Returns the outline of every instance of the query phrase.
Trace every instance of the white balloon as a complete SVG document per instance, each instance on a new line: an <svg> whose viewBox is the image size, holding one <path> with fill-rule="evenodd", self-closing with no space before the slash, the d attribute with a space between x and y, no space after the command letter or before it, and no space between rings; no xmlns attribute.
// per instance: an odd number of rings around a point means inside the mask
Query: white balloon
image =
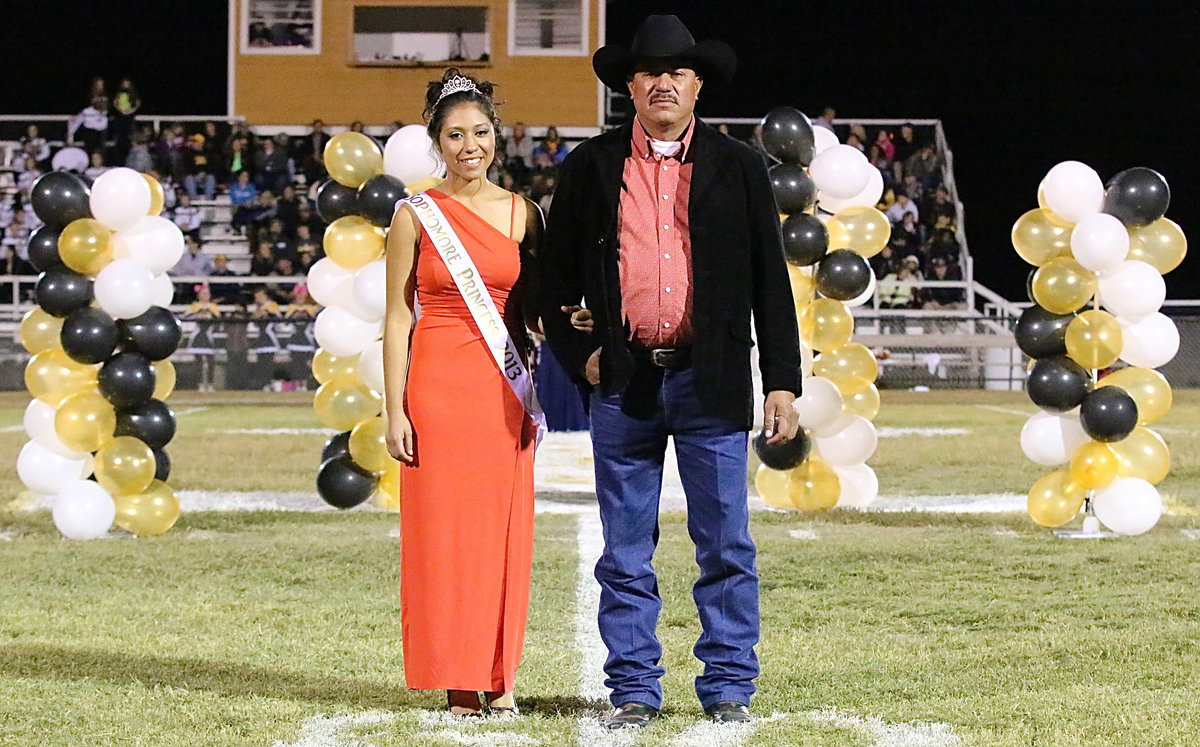
<svg viewBox="0 0 1200 747"><path fill-rule="evenodd" d="M58 492L54 499L52 514L55 525L66 538L77 540L95 539L104 536L112 525L115 515L115 503L111 495L97 483L85 480L70 482Z"/></svg>
<svg viewBox="0 0 1200 747"><path fill-rule="evenodd" d="M841 393L832 381L823 377L812 376L802 379L802 395L796 399L792 407L797 411L800 427L814 429L829 425L836 421L842 413L843 401Z"/></svg>
<svg viewBox="0 0 1200 747"><path fill-rule="evenodd" d="M1091 440L1079 423L1078 409L1065 413L1055 413L1040 411L1029 418L1022 428L1020 439L1021 448L1028 459L1040 465L1052 466L1068 462L1076 449Z"/></svg>
<svg viewBox="0 0 1200 747"><path fill-rule="evenodd" d="M151 304L155 306L169 307L174 299L175 289L170 277L165 272L157 274L153 277L151 293Z"/></svg>
<svg viewBox="0 0 1200 747"><path fill-rule="evenodd" d="M32 441L47 435L56 434L54 420L56 411L55 407L38 399L33 399L27 406L23 418L24 429Z"/></svg>
<svg viewBox="0 0 1200 747"><path fill-rule="evenodd" d="M835 145L815 156L810 167L810 176L820 191L831 197L843 199L852 198L864 190L870 177L870 170L876 170L856 147L845 145Z"/></svg>
<svg viewBox="0 0 1200 747"><path fill-rule="evenodd" d="M86 457L90 456L90 452L81 452L73 449L63 443L56 432L51 432L40 436L33 441L61 456L73 461L82 461Z"/></svg>
<svg viewBox="0 0 1200 747"><path fill-rule="evenodd" d="M884 183L882 174L879 169L873 167L868 173L867 185L855 196L845 199L839 199L829 195L818 193L818 204L821 209L834 213L850 207L875 207L882 197L884 190Z"/></svg>
<svg viewBox="0 0 1200 747"><path fill-rule="evenodd" d="M353 284L354 272L335 263L332 259L324 258L314 263L309 270L307 277L308 292L318 304L328 307L337 305L342 293L340 286L346 283Z"/></svg>
<svg viewBox="0 0 1200 747"><path fill-rule="evenodd" d="M818 155L831 147L838 145L839 141L835 133L827 128L818 126L813 128L815 151L814 155Z"/></svg>
<svg viewBox="0 0 1200 747"><path fill-rule="evenodd" d="M812 376L812 370L814 358L814 352L811 346L801 340L799 346L801 357L801 376L806 380Z"/></svg>
<svg viewBox="0 0 1200 747"><path fill-rule="evenodd" d="M1052 212L1071 223L1077 223L1088 215L1101 212L1104 196L1104 186L1097 172L1087 165L1077 161L1067 161L1058 164L1050 169L1042 183L1043 193L1046 204Z"/></svg>
<svg viewBox="0 0 1200 747"><path fill-rule="evenodd" d="M814 440L814 445L820 454L830 465L847 467L863 463L875 452L877 445L877 434L873 423L865 418L857 415L850 415L842 420L843 427L833 434L826 436L818 435Z"/></svg>
<svg viewBox="0 0 1200 747"><path fill-rule="evenodd" d="M117 319L127 319L138 316L151 307L154 293L154 275L141 263L132 259L115 259L99 271L94 282L94 293L97 304L101 309Z"/></svg>
<svg viewBox="0 0 1200 747"><path fill-rule="evenodd" d="M17 465L18 477L26 487L35 492L45 494L55 494L65 485L79 479L87 464L83 459L71 459L55 452L39 441L30 441L23 446L18 456Z"/></svg>
<svg viewBox="0 0 1200 747"><path fill-rule="evenodd" d="M1126 477L1118 479L1105 488L1097 492L1092 504L1099 521L1112 531L1124 535L1136 535L1144 533L1155 526L1163 511L1162 499L1156 488L1148 482L1140 478Z"/></svg>
<svg viewBox="0 0 1200 747"><path fill-rule="evenodd" d="M861 306L869 302L874 296L877 286L877 280L873 271L869 276L868 287L858 296L844 302L845 305L850 308Z"/></svg>
<svg viewBox="0 0 1200 747"><path fill-rule="evenodd" d="M1136 260L1126 260L1110 272L1099 277L1099 296L1105 308L1117 316L1132 322L1137 322L1158 311L1164 303L1166 295L1166 287L1162 275L1150 264Z"/></svg>
<svg viewBox="0 0 1200 747"><path fill-rule="evenodd" d="M386 266L384 260L376 260L365 265L357 271L353 283L353 296L359 308L368 315L367 320L380 319L385 315L387 298L386 289Z"/></svg>
<svg viewBox="0 0 1200 747"><path fill-rule="evenodd" d="M407 185L419 182L440 174L442 165L425 127L420 125L409 125L399 129L389 137L384 149L384 172L398 178Z"/></svg>
<svg viewBox="0 0 1200 747"><path fill-rule="evenodd" d="M872 503L878 497L879 483L877 475L873 468L866 464L859 464L851 466L835 466L834 470L838 475L841 488L840 495L836 506L842 508L864 508Z"/></svg>
<svg viewBox="0 0 1200 747"><path fill-rule="evenodd" d="M338 356L360 355L370 343L378 338L382 330L382 323L364 321L341 307L333 306L325 309L318 314L315 323L315 335L318 346L327 350L331 355Z"/></svg>
<svg viewBox="0 0 1200 747"><path fill-rule="evenodd" d="M363 383L378 393L382 395L385 389L383 359L383 340L375 340L369 344L361 354L358 362L357 371Z"/></svg>
<svg viewBox="0 0 1200 747"><path fill-rule="evenodd" d="M1120 358L1131 365L1149 368L1158 368L1174 358L1180 347L1180 337L1178 329L1173 320L1160 312L1155 312L1136 322L1132 322L1122 317L1116 317L1122 328L1122 337L1123 343Z"/></svg>
<svg viewBox="0 0 1200 747"><path fill-rule="evenodd" d="M1078 262L1087 269L1097 272L1106 272L1114 269L1127 257L1129 246L1129 233L1120 220L1111 215L1103 213L1096 213L1084 217L1076 225L1072 232L1070 241L1073 255Z"/></svg>
<svg viewBox="0 0 1200 747"><path fill-rule="evenodd" d="M120 167L111 169L98 176L91 189L90 204L91 211L96 220L112 231L121 231L131 227L147 216L151 205L151 192L149 184L141 174L130 168Z"/></svg>
<svg viewBox="0 0 1200 747"><path fill-rule="evenodd" d="M137 260L155 274L164 272L173 267L182 257L184 250L184 237L179 227L169 220L160 216L145 216L129 228L117 232L113 238L117 257Z"/></svg>

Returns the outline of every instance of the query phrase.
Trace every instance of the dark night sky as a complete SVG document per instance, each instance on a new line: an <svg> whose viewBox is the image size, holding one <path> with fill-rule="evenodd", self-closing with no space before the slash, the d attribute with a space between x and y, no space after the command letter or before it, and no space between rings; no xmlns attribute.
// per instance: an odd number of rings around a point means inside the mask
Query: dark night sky
<svg viewBox="0 0 1200 747"><path fill-rule="evenodd" d="M1073 159L1090 164L1105 179L1125 168L1141 164L1161 171L1173 186L1171 216L1200 242L1199 148L1189 144L1200 117L1200 5L1180 2L876 2L613 0L608 3L608 38L626 45L636 25L649 13L677 13L699 39L716 38L732 43L740 58L740 72L725 89L705 91L698 112L710 116L759 116L777 105L792 105L814 116L828 103L844 118L942 118L956 161L956 170L978 279L1011 298L1022 298L1027 270L1007 243L1010 225L1025 210L1035 207L1037 182L1058 161ZM146 113L223 113L225 106L227 4L221 0L89 2L44 0L6 7L0 42L9 51L4 77L9 84L0 106L4 113L66 113L78 111L91 75L132 75L142 89ZM1172 297L1196 297L1200 266L1200 249L1167 279Z"/></svg>

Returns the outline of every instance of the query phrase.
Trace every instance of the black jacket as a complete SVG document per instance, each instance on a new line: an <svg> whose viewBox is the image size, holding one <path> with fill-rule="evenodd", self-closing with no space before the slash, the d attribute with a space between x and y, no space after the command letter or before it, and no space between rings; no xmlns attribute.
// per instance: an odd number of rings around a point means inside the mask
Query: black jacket
<svg viewBox="0 0 1200 747"><path fill-rule="evenodd" d="M796 314L783 256L778 210L761 156L750 147L721 134L697 119L686 161L694 163L689 198L693 307L693 363L700 400L712 413L748 429L752 426L751 317L753 313L764 391L783 390L799 394L801 377ZM625 390L638 367L628 347L628 330L621 308L618 262L617 215L625 160L631 153L632 123L589 139L572 151L561 169L539 258L539 305L547 338L568 372L579 380L587 358L600 347L600 389L607 395ZM560 306L578 304L582 298L594 314L595 328L591 335L574 330Z"/></svg>

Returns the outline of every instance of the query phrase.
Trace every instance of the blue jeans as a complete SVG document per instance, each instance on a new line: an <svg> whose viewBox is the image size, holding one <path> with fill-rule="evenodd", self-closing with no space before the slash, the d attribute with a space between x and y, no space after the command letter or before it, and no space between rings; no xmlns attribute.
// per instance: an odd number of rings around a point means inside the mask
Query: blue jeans
<svg viewBox="0 0 1200 747"><path fill-rule="evenodd" d="M205 199L213 200L215 196L216 180L212 174L204 174L198 177L195 175L189 174L184 177L184 184L185 190L191 198L196 199L200 189L199 185L202 184Z"/></svg>
<svg viewBox="0 0 1200 747"><path fill-rule="evenodd" d="M659 538L658 513L667 436L673 437L688 510L687 525L701 573L692 590L703 631L693 650L705 668L694 684L704 709L724 700L749 704L759 668L754 649L759 637L758 581L754 545L748 530L747 477L747 434L735 424L705 413L695 391L693 371L656 370L653 374L658 400L648 417L634 417L621 410L622 395L591 394L590 412L597 490L605 547L594 573L601 586L599 628L609 653L605 666L613 706L635 701L661 708L662 648L654 632L662 604L651 560Z"/></svg>

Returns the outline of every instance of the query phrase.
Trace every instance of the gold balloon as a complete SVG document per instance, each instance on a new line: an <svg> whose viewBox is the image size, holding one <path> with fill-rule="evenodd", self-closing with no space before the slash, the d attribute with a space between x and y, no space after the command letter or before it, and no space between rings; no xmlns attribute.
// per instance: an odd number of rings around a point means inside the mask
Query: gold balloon
<svg viewBox="0 0 1200 747"><path fill-rule="evenodd" d="M760 463L755 474L754 482L757 493L769 506L780 509L794 509L789 492L789 472L773 470Z"/></svg>
<svg viewBox="0 0 1200 747"><path fill-rule="evenodd" d="M113 439L113 432L116 426L116 413L111 403L97 391L83 391L71 395L62 400L55 414L55 431L60 441L69 448L81 452L94 452Z"/></svg>
<svg viewBox="0 0 1200 747"><path fill-rule="evenodd" d="M34 354L61 347L60 336L64 320L51 315L38 306L24 314L19 327L18 338L22 345L29 353Z"/></svg>
<svg viewBox="0 0 1200 747"><path fill-rule="evenodd" d="M165 202L165 194L161 185L158 180L146 173L141 173L150 188L151 198L151 203L147 214L151 216L156 216L161 214L164 208Z"/></svg>
<svg viewBox="0 0 1200 747"><path fill-rule="evenodd" d="M348 443L351 458L359 467L377 474L381 474L396 462L387 451L386 440L387 426L383 417L373 417L358 423L351 431Z"/></svg>
<svg viewBox="0 0 1200 747"><path fill-rule="evenodd" d="M142 491L135 494L114 496L116 510L115 523L121 528L138 536L153 536L163 534L175 524L180 514L180 507L178 499L173 490L164 482L157 480L151 480L150 484Z"/></svg>
<svg viewBox="0 0 1200 747"><path fill-rule="evenodd" d="M1053 313L1064 314L1077 311L1089 302L1096 293L1098 281L1095 273L1085 268L1072 258L1058 257L1047 261L1035 272L1032 283L1032 292L1034 300L1040 305Z"/></svg>
<svg viewBox="0 0 1200 747"><path fill-rule="evenodd" d="M324 165L330 176L338 182L346 186L356 188L369 179L383 171L383 154L374 140L362 133L347 131L333 136L328 142L324 150Z"/></svg>
<svg viewBox="0 0 1200 747"><path fill-rule="evenodd" d="M70 223L63 229L58 242L59 254L64 264L77 272L94 276L114 258L112 232L98 221L88 218L81 218Z"/></svg>
<svg viewBox="0 0 1200 747"><path fill-rule="evenodd" d="M891 235L891 224L885 215L873 207L860 206L848 208L838 212L826 225L830 237L829 250L848 248L868 259L879 253L888 242Z"/></svg>
<svg viewBox="0 0 1200 747"><path fill-rule="evenodd" d="M1120 461L1115 451L1106 443L1091 441L1079 447L1072 456L1070 462L1070 472L1075 481L1086 490L1097 490L1105 487L1116 479Z"/></svg>
<svg viewBox="0 0 1200 747"><path fill-rule="evenodd" d="M443 178L438 176L430 176L425 179L409 184L405 184L405 191L408 196L412 196L421 193L437 186L443 181Z"/></svg>
<svg viewBox="0 0 1200 747"><path fill-rule="evenodd" d="M399 511L401 479L401 463L393 460L380 476L377 490L374 497L375 506L382 509L394 511Z"/></svg>
<svg viewBox="0 0 1200 747"><path fill-rule="evenodd" d="M810 455L802 464L789 472L788 489L793 508L804 511L813 511L826 510L834 507L840 495L840 479L832 467L822 460Z"/></svg>
<svg viewBox="0 0 1200 747"><path fill-rule="evenodd" d="M382 398L355 377L339 376L320 386L314 397L314 408L319 421L327 427L340 431L350 430L363 421L379 414L382 406Z"/></svg>
<svg viewBox="0 0 1200 747"><path fill-rule="evenodd" d="M1187 240L1181 228L1170 219L1161 218L1147 226L1129 228L1130 248L1126 259L1143 261L1152 265L1161 273L1166 274L1179 266L1187 253Z"/></svg>
<svg viewBox="0 0 1200 747"><path fill-rule="evenodd" d="M27 364L24 374L26 387L35 398L56 406L64 399L74 393L95 388L97 380L97 368L75 362L60 348L54 348L34 355Z"/></svg>
<svg viewBox="0 0 1200 747"><path fill-rule="evenodd" d="M1120 460L1118 471L1119 477L1137 477L1154 484L1161 482L1170 471L1170 452L1168 446L1159 434L1147 428L1138 426L1125 439L1109 444Z"/></svg>
<svg viewBox="0 0 1200 747"><path fill-rule="evenodd" d="M850 394L843 393L843 411L848 414L858 415L871 420L877 415L881 405L880 394L873 382L864 380L860 381L848 381L846 385L853 390Z"/></svg>
<svg viewBox="0 0 1200 747"><path fill-rule="evenodd" d="M164 400L173 392L176 385L177 379L176 369L169 359L163 359L152 363L156 377L156 383L153 395L153 399Z"/></svg>
<svg viewBox="0 0 1200 747"><path fill-rule="evenodd" d="M99 484L114 496L122 496L140 493L147 489L153 480L156 469L156 462L150 447L136 437L120 435L104 446L95 454L95 475Z"/></svg>
<svg viewBox="0 0 1200 747"><path fill-rule="evenodd" d="M849 342L854 330L854 319L852 314L842 301L826 298L817 298L805 309L800 314L798 319L801 339L816 350L821 351L829 350Z"/></svg>
<svg viewBox="0 0 1200 747"><path fill-rule="evenodd" d="M312 364L313 375L319 384L324 384L337 376L344 376L357 377L357 368L359 356L335 356L322 349L318 349L313 357Z"/></svg>
<svg viewBox="0 0 1200 747"><path fill-rule="evenodd" d="M1116 362L1120 356L1123 340L1122 329L1116 318L1110 313L1100 310L1087 310L1078 315L1068 324L1065 334L1065 341L1067 352L1070 358L1085 368L1092 369L1106 368Z"/></svg>
<svg viewBox="0 0 1200 747"><path fill-rule="evenodd" d="M1034 483L1028 495L1028 510L1032 519L1039 525L1052 528L1062 526L1077 516L1083 505L1087 491L1072 477L1072 473L1066 470L1059 470L1043 476Z"/></svg>
<svg viewBox="0 0 1200 747"><path fill-rule="evenodd" d="M328 257L339 265L347 269L359 269L368 263L381 257L384 250L386 238L384 230L362 217L355 215L348 215L335 220L326 228L324 236L324 248Z"/></svg>
<svg viewBox="0 0 1200 747"><path fill-rule="evenodd" d="M1012 228L1011 237L1013 245L1020 257L1032 265L1039 266L1054 258L1065 258L1071 256L1070 241L1073 225L1064 221L1046 208L1028 211L1018 219Z"/></svg>
<svg viewBox="0 0 1200 747"><path fill-rule="evenodd" d="M873 353L860 343L850 342L822 353L813 363L813 374L831 379L843 393L853 393L862 380L873 383L878 375L878 365Z"/></svg>
<svg viewBox="0 0 1200 747"><path fill-rule="evenodd" d="M1138 425L1145 425L1156 422L1166 414L1172 405L1173 395L1170 385L1162 374L1155 370L1142 367L1128 367L1102 377L1096 386L1117 386L1123 389L1133 398L1138 409Z"/></svg>
<svg viewBox="0 0 1200 747"><path fill-rule="evenodd" d="M788 263L787 265L795 309L799 314L813 302L815 297L815 280L812 274L805 268L797 267Z"/></svg>

